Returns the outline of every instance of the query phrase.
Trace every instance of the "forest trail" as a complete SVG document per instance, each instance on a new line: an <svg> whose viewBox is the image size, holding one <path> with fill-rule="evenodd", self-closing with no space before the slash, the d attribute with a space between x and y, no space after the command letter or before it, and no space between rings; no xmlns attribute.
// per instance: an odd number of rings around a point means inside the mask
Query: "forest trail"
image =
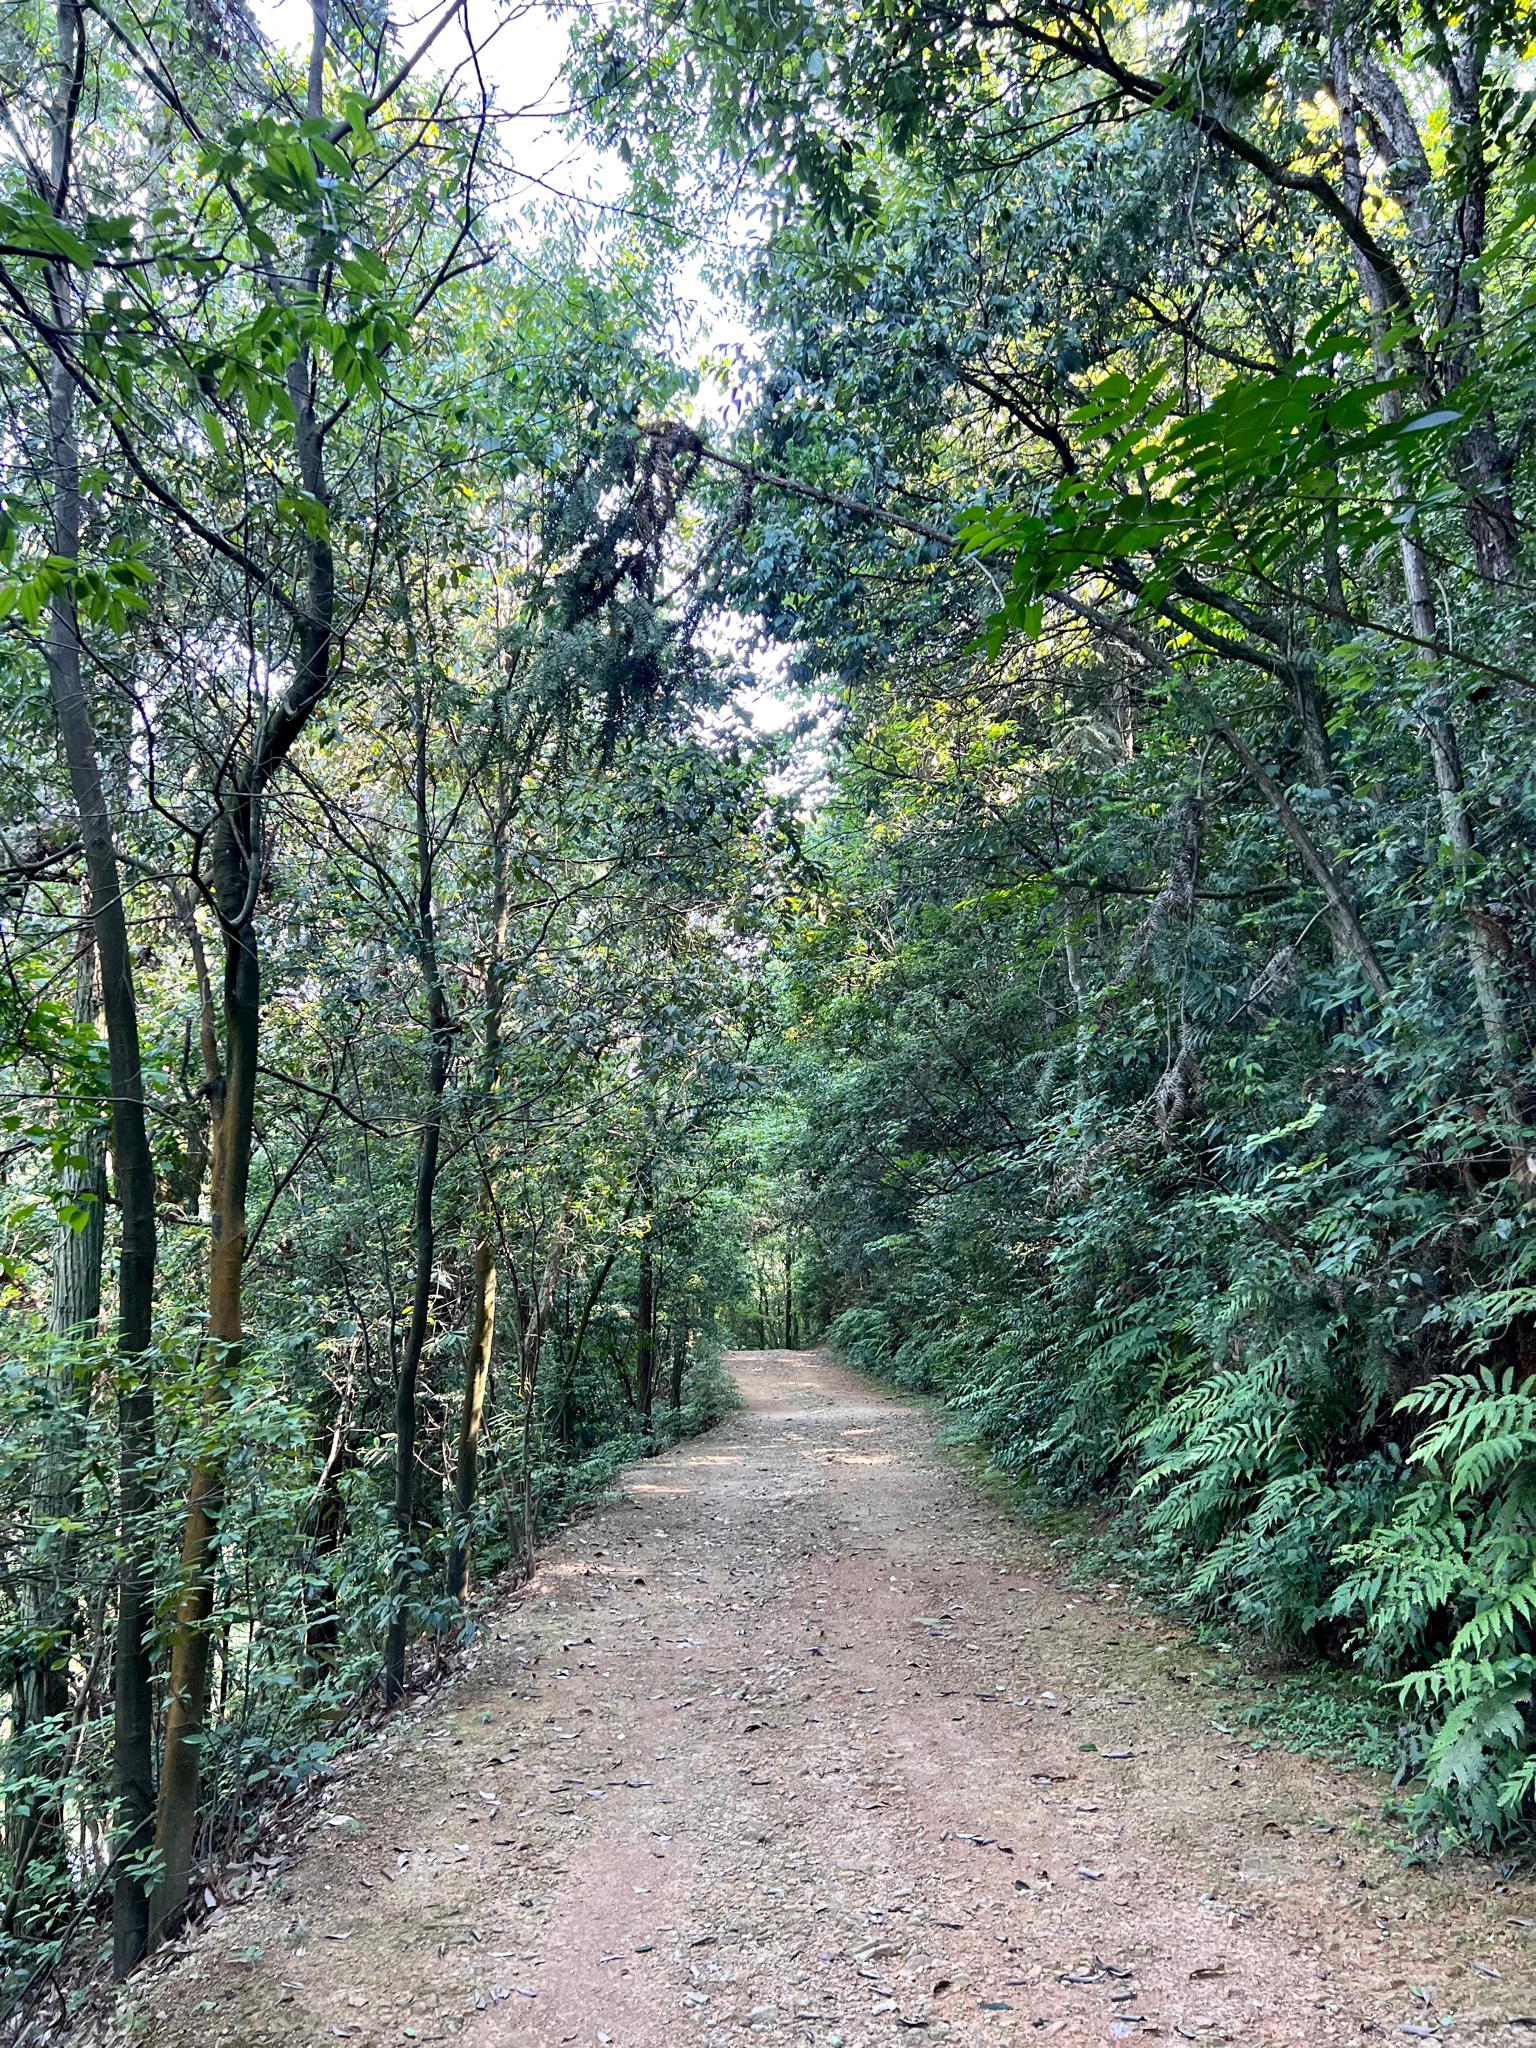
<svg viewBox="0 0 1536 2048"><path fill-rule="evenodd" d="M130 1995L134 2037L163 2047L461 2041L475 2048L654 2048L732 2039L839 2043L1156 2040L1243 2043L1536 2040L1536 1887L1484 1865L1406 1872L1374 1829L1379 1783L1252 1744L1204 1674L1214 1659L1111 1593L1064 1590L1047 1545L1004 1516L933 1442L932 1419L817 1353L761 1352L731 1358L747 1407L715 1430L627 1473L620 1502L561 1534L520 1596L489 1612L476 1667L351 1760L286 1868L139 1977Z"/></svg>

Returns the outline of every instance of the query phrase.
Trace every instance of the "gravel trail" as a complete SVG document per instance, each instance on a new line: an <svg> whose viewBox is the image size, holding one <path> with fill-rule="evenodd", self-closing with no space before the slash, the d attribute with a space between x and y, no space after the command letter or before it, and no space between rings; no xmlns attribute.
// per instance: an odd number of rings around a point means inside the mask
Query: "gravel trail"
<svg viewBox="0 0 1536 2048"><path fill-rule="evenodd" d="M630 1470L619 1502L561 1534L520 1596L487 1613L475 1668L351 1759L298 1843L130 1988L124 2026L158 2048L459 2041L475 2048L667 2048L741 2041L860 2048L899 2042L1397 2043L1409 2039L1536 2043L1536 1886L1484 1864L1405 1872L1377 1827L1380 1782L1257 1745L1208 1675L1215 1658L1111 1589L1065 1590L1047 1544L1008 1519L933 1441L932 1419L818 1353L761 1352L731 1358L747 1406L713 1432Z"/></svg>

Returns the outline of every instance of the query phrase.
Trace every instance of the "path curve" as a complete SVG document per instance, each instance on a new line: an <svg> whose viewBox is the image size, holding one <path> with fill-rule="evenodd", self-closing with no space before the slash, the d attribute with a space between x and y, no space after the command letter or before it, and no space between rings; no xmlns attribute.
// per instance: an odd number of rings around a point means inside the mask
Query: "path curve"
<svg viewBox="0 0 1536 2048"><path fill-rule="evenodd" d="M561 1534L520 1596L488 1614L476 1668L349 1761L292 1857L136 1981L127 2000L134 2037L172 2048L460 2041L474 2048L671 2048L738 2040L858 2048L890 2043L1117 2040L1369 2044L1404 2038L1536 2042L1536 1889L1483 1864L1405 1873L1373 1829L1381 1788L1371 1780L1251 1744L1203 1676L1212 1658L1114 1592L1065 1589L1047 1543L1008 1519L934 1442L932 1418L818 1353L734 1354L746 1407L710 1434L629 1470L618 1503Z"/></svg>

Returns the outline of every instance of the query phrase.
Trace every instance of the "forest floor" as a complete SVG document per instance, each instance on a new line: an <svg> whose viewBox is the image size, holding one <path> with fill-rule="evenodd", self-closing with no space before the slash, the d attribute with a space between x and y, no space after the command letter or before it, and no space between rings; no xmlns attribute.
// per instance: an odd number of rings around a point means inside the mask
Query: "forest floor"
<svg viewBox="0 0 1536 2048"><path fill-rule="evenodd" d="M286 1858L129 1987L122 2025L155 2048L458 2041L476 2048L669 2048L733 2039L856 2048L897 2041L1367 2043L1400 2037L1536 2043L1536 1885L1473 1862L1406 1870L1381 1819L1383 1781L1250 1742L1209 1673L1213 1654L1113 1590L1066 1587L1057 1551L1001 1510L934 1440L933 1418L818 1354L765 1352L731 1358L746 1406L711 1433L630 1470L619 1501L560 1534L519 1596L487 1611L475 1667L349 1759Z"/></svg>

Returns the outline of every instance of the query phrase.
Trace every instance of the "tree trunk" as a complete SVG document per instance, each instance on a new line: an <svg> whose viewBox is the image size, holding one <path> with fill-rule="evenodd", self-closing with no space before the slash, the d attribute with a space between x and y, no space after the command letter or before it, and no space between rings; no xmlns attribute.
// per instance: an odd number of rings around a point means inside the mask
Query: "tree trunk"
<svg viewBox="0 0 1536 2048"><path fill-rule="evenodd" d="M462 1602L468 1599L471 1561L470 1522L477 1491L479 1447L487 1385L494 1344L497 1280L493 1191L489 1159L484 1163L480 1224L475 1249L474 1288L455 1473L453 1534L448 1563L447 1586L449 1598ZM498 1091L506 943L510 911L508 834L517 793L503 782L494 847L493 906L486 972L480 1095L488 1113Z"/></svg>
<svg viewBox="0 0 1536 2048"><path fill-rule="evenodd" d="M203 1439L191 1466L170 1651L155 1842L163 1869L153 1917L155 1938L174 1929L185 1907L198 1819L201 1748L206 1727L217 1533L223 1504L225 1460L220 1427L240 1372L243 1342L243 1269L247 1232L246 1203L253 1136L260 1018L259 963L245 838L228 830L215 845L215 886L224 932L224 1070L211 1085L217 1110L211 1164L207 1331L201 1405Z"/></svg>
<svg viewBox="0 0 1536 2048"><path fill-rule="evenodd" d="M305 1589L305 1658L313 1671L324 1676L334 1665L340 1635L337 1597L329 1563L343 1540L348 1519L340 1481L349 1461L350 1416L345 1395L339 1404L310 1517L311 1561Z"/></svg>
<svg viewBox="0 0 1536 2048"><path fill-rule="evenodd" d="M223 955L224 1072L210 1094L216 1113L210 1184L209 1304L203 1401L205 1437L190 1474L177 1605L171 1638L161 1776L155 1835L162 1870L155 1908L155 1930L172 1928L185 1908L198 1813L200 1752L207 1709L214 1552L224 1488L224 1459L217 1422L227 1407L241 1364L243 1263L259 1046L260 984L255 908L263 867L263 801L267 788L329 688L335 601L334 557L327 527L304 526L302 540L306 579L295 615L294 679L276 706L264 711L245 761L220 784L220 803L211 846L211 892L219 918ZM328 509L323 430L316 413L316 366L312 355L298 354L287 369L299 483L322 517ZM328 0L314 0L307 117L320 118ZM321 261L315 248L306 252L305 286L318 289Z"/></svg>
<svg viewBox="0 0 1536 2048"><path fill-rule="evenodd" d="M1293 685L1300 730L1300 751L1302 764L1309 788L1318 792L1330 792L1333 781L1333 760L1322 694L1318 687L1311 660L1303 658L1292 663Z"/></svg>
<svg viewBox="0 0 1536 2048"><path fill-rule="evenodd" d="M531 1457L543 1341L563 1265L563 1244L557 1241L541 1281L536 1283L526 1308L520 1315L519 1341L519 1388L521 1404L522 1504L523 1550L526 1569L531 1572L534 1550L536 1511L531 1478Z"/></svg>
<svg viewBox="0 0 1536 2048"><path fill-rule="evenodd" d="M1425 687L1420 702L1420 717L1428 749L1444 834L1460 877L1465 885L1476 847L1458 740L1437 662L1424 659ZM1469 920L1466 939L1469 966L1486 1042L1495 1059L1504 1059L1509 1032L1490 937L1475 920ZM1404 528L1400 548L1414 636L1432 646L1438 638L1438 619L1428 563L1416 525Z"/></svg>
<svg viewBox="0 0 1536 2048"><path fill-rule="evenodd" d="M497 1285L497 1273L492 1238L486 1230L475 1246L474 1298L455 1474L454 1512L455 1524L448 1569L448 1597L464 1602L469 1596L471 1552L470 1521L476 1495L479 1447L486 1390L493 1347Z"/></svg>
<svg viewBox="0 0 1536 2048"><path fill-rule="evenodd" d="M1493 584L1508 583L1519 568L1520 528L1512 488L1520 444L1502 440L1489 404L1482 280L1491 163L1483 93L1488 68L1490 16L1475 8L1427 40L1424 54L1444 85L1446 125L1442 205L1431 198L1435 176L1417 118L1397 78L1366 40L1335 39L1332 59L1337 103L1351 130L1346 140L1346 196L1357 215L1365 192L1354 135L1356 94L1372 113L1386 141L1386 185L1399 205L1402 222L1433 292L1443 387L1482 389L1482 402L1468 415L1455 447L1456 474L1466 496L1466 525L1479 574ZM1367 282L1373 313L1385 312L1385 296L1378 307Z"/></svg>
<svg viewBox="0 0 1536 2048"><path fill-rule="evenodd" d="M1309 873L1321 888L1338 933L1360 965L1373 990L1384 1000L1390 993L1390 985L1351 901L1335 872L1273 780L1241 737L1229 725L1217 724L1216 733L1230 747L1248 775L1268 801L1282 827L1290 837Z"/></svg>
<svg viewBox="0 0 1536 2048"><path fill-rule="evenodd" d="M393 1611L384 1648L383 1687L386 1703L398 1702L404 1691L412 1553L417 1432L417 1388L430 1311L435 1254L434 1208L444 1097L453 1037L435 933L434 855L429 808L427 709L413 635L408 625L414 696L416 852L417 878L416 949L428 1010L427 1102L418 1142L413 1218L415 1265L411 1317L402 1353L396 1393L395 1515L397 1547Z"/></svg>
<svg viewBox="0 0 1536 2048"><path fill-rule="evenodd" d="M80 1506L80 1455L91 1382L90 1360L81 1363L80 1346L96 1338L100 1311L106 1192L105 1145L101 1125L93 1117L78 1135L78 1162L65 1167L61 1192L84 1222L63 1221L55 1228L49 1329L54 1341L47 1370L47 1430L34 1483L31 1518L34 1534L32 1565L20 1588L20 1609L28 1644L14 1694L13 1740L20 1746L24 1773L53 1779L47 1790L23 1799L7 1820L11 1839L13 1899L24 1899L29 1865L63 1859L63 1780L49 1753L55 1740L63 1741L69 1710L68 1672L76 1634L75 1570L78 1544L72 1531ZM95 950L87 911L77 958L74 1022L87 1031L97 1020ZM15 1922L25 1934L28 1922L22 1916Z"/></svg>
<svg viewBox="0 0 1536 2048"><path fill-rule="evenodd" d="M151 1566L146 1551L154 1458L153 1390L148 1368L156 1255L153 1166L147 1137L137 1007L119 867L81 671L81 646L72 587L65 581L50 600L46 659L58 725L80 823L98 961L112 1091L111 1144L115 1193L121 1221L118 1315L119 1387L119 1573L113 1740L113 1782L117 1821L113 1921L114 1973L123 1978L145 1952L149 1902L132 1865L147 1845L153 1806L152 1706L145 1636L152 1620ZM53 554L70 564L78 562L81 508L74 383L63 360L54 360L49 379L49 479ZM76 0L59 0L59 79L52 110L50 208L57 219L68 215L68 175L85 56L83 14ZM77 315L72 272L61 263L51 271L52 311L60 337L71 336Z"/></svg>
<svg viewBox="0 0 1536 2048"><path fill-rule="evenodd" d="M441 1131L441 1100L446 1071L446 1058L435 1032L429 1059L428 1108L419 1138L413 1209L415 1268L411 1316L401 1357L395 1404L396 1447L394 1508L397 1546L393 1610L385 1645L383 1681L385 1703L395 1704L404 1694L414 1513L414 1490L417 1436L417 1391L430 1308L435 1246L433 1211Z"/></svg>
<svg viewBox="0 0 1536 2048"><path fill-rule="evenodd" d="M673 1326L671 1333L671 1406L675 1414L681 1410L689 1339L689 1329L686 1321L677 1321Z"/></svg>
<svg viewBox="0 0 1536 2048"><path fill-rule="evenodd" d="M654 1245L651 1228L654 1219L648 1214L646 1234L640 1244L637 1314L636 1402L643 1430L649 1434L653 1414L655 1373L655 1288Z"/></svg>
<svg viewBox="0 0 1536 2048"><path fill-rule="evenodd" d="M794 1326L793 1321L793 1251L791 1237L786 1233L784 1257L784 1345L786 1350L793 1349Z"/></svg>
<svg viewBox="0 0 1536 2048"><path fill-rule="evenodd" d="M1425 683L1419 706L1444 830L1461 875L1465 877L1475 846L1458 744L1443 685L1430 651L1438 640L1438 623L1432 582L1406 476L1399 469L1392 489L1400 528L1400 556L1414 637L1423 644ZM1342 39L1334 38L1332 64L1344 169L1343 195L1357 215L1364 204L1366 180L1360 158L1353 74L1354 58ZM1489 1051L1500 1061L1507 1049L1507 1028L1490 939L1475 919L1468 920L1466 944L1474 991ZM1514 569L1513 551L1505 558L1496 537L1503 518L1492 500L1474 499L1470 531L1483 573L1500 582ZM1391 367L1387 353L1389 300L1383 279L1358 247L1353 251L1356 270L1372 316L1377 366L1386 379ZM1402 393L1390 384L1379 403L1383 420L1389 427L1402 420ZM1383 71L1376 84L1388 95L1397 89ZM1511 551L1515 526L1511 512L1508 522Z"/></svg>

